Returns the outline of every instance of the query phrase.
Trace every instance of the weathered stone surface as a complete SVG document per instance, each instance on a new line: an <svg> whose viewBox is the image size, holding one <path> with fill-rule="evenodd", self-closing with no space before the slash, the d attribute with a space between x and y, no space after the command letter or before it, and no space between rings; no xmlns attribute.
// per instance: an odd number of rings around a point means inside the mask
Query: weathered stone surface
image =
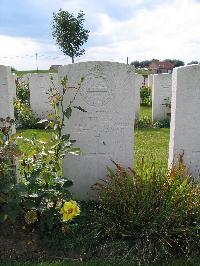
<svg viewBox="0 0 200 266"><path fill-rule="evenodd" d="M184 154L183 158L185 162L189 165L191 172L195 177L200 177L200 65L191 65L189 66L176 68L173 70L172 81L172 95L171 118L170 136L169 153L169 166L171 166L174 158L175 162L177 158L180 154Z"/></svg>
<svg viewBox="0 0 200 266"><path fill-rule="evenodd" d="M0 117L5 118L9 116L10 118L14 118L14 114L13 99L15 89L15 85L11 71L10 67L5 67L7 66L0 65Z"/></svg>
<svg viewBox="0 0 200 266"><path fill-rule="evenodd" d="M45 74L36 74L26 75L24 78L26 82L29 82L30 96L30 104L32 109L35 116L36 117L42 118L46 118L48 114L52 111L52 108L48 99L49 95L47 94L49 89L52 84L51 77L52 75L53 79L54 86L58 88L58 75L56 74L49 74L43 73Z"/></svg>
<svg viewBox="0 0 200 266"><path fill-rule="evenodd" d="M83 63L72 64L59 68L58 74L59 78L68 75L68 86L76 86L82 76L84 79L80 91L73 105L79 105L87 111L87 114L77 110L73 110L71 118L68 121L66 118L63 134L70 133L72 139L77 139L76 146L81 148L82 154L79 156L66 156L63 162L63 171L64 175L73 179L74 183L72 190L78 198L84 199L90 197L87 193L92 185L98 180L106 177L106 166L113 166L111 159L127 167L133 165L133 155L135 104L135 82L134 67L125 64L106 62L87 62ZM65 107L76 91L72 90L65 96Z"/></svg>
<svg viewBox="0 0 200 266"><path fill-rule="evenodd" d="M143 75L137 74L135 74L135 100L136 112L135 114L137 118L139 116L140 106L140 89L142 86L143 84L144 86L144 79Z"/></svg>
<svg viewBox="0 0 200 266"><path fill-rule="evenodd" d="M151 87L152 89L153 81L153 74L149 74L151 75L148 75L148 87Z"/></svg>
<svg viewBox="0 0 200 266"><path fill-rule="evenodd" d="M153 122L155 122L166 118L168 113L170 113L170 108L166 107L164 104L168 102L169 103L171 99L172 83L172 75L170 74L154 74L153 77L152 96L152 118Z"/></svg>

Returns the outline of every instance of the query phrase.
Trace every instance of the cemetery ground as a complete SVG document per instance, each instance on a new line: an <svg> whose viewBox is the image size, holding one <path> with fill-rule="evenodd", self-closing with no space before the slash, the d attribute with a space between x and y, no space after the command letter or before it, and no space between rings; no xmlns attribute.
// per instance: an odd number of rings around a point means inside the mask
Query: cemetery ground
<svg viewBox="0 0 200 266"><path fill-rule="evenodd" d="M17 134L22 137L16 140L9 136L7 126L2 128L3 137L1 143L0 158L4 162L0 167L1 181L0 200L4 199L0 207L0 255L3 265L9 265L10 261L21 261L23 265L57 265L126 265L170 265L174 266L187 265L198 265L200 252L199 225L200 218L199 213L199 185L193 182L181 157L178 165L173 165L171 171L167 171L167 162L169 146L169 124L165 121L152 123L150 107L142 107L134 129L132 120L134 111L139 109L139 103L150 105L150 89L145 86L139 93L146 96L143 101L138 101L135 110L133 102L123 90L124 101L119 97L113 97L115 109L119 104L123 103L122 114L118 117L112 115L114 121L109 120L109 127L100 128L99 132L109 131L107 137L98 139L101 154L94 153L94 149L98 151L98 146L92 134L96 126L100 126L102 120L95 116L95 123L89 127L87 118L91 118L89 109L85 111L85 102L78 101L79 106L70 104L63 109L64 98L50 88L51 105L56 113L56 118L50 113L45 123L53 130L29 129L38 127L37 119L32 114L39 111L38 100L35 112L31 96L28 103L15 102L17 125L27 129L17 130ZM93 153L86 154L87 160L82 156L63 157L67 154L79 152L74 147L72 137L78 140L84 139L85 148L80 141L80 147L87 151L87 143L92 147ZM63 131L64 115L68 120L72 112L72 107L86 114L77 116L76 128L75 132L70 120ZM89 98L88 106L106 106L104 100L112 100L106 89L100 101L95 97ZM98 200L81 200L81 192L85 192L98 180L92 191ZM133 76L123 68L119 76L115 70L117 83L120 89L121 79L117 78L123 73L128 76L127 88L132 88ZM71 68L67 66L61 69L62 74L70 77ZM28 100L28 86L23 89L16 88L17 93L25 92ZM101 165L101 171L95 174L88 170ZM105 118L109 117L113 112L117 114L117 110L106 110ZM95 66L91 71L96 75L103 68ZM111 80L109 63L105 63L106 72ZM66 91L66 81L64 77L61 83L63 87L63 95ZM10 124L10 129L13 122L8 117L1 122ZM69 192L71 188L78 189L73 198ZM36 87L40 90L46 86L40 81ZM112 165L107 170L106 180L99 179L105 177L106 165ZM128 125L129 130L122 133L121 129ZM114 164L110 163L109 157L116 158ZM30 78L29 91L32 91L32 78ZM25 113L21 112L25 104L27 108ZM132 167L134 149L134 169L127 166ZM118 128L118 118L122 122ZM16 156L21 160L16 164ZM133 129L135 142L133 148ZM91 88L91 84L87 84L86 88ZM101 84L100 88L108 88ZM58 111L60 105L63 112ZM63 164L63 172L61 168L61 160ZM43 73L39 78L45 78ZM69 180L74 178L74 184ZM115 89L116 94L121 90ZM87 135L83 130L87 129ZM84 80L90 82L89 78ZM105 154L110 156L105 158Z"/></svg>
<svg viewBox="0 0 200 266"><path fill-rule="evenodd" d="M135 163L135 167L139 166L143 157L145 162L147 166L151 167L152 163L156 163L156 167L161 167L167 171L167 166L169 139L169 128L136 128L135 131L135 160L134 158ZM51 130L27 129L25 130L19 130L18 133L22 134L22 136L26 138L31 139L33 136L39 140L45 141L49 141L51 137ZM140 114L140 119L146 116L151 120L151 107L141 107ZM20 149L24 151L30 151L30 144L19 139Z"/></svg>
<svg viewBox="0 0 200 266"><path fill-rule="evenodd" d="M152 163L155 162L157 167L161 167L167 170L168 147L169 137L169 128L144 128L140 129L135 129L135 167L139 166L139 162L141 162L143 156L148 167L151 167ZM60 266L64 265L68 266L76 266L80 265L87 266L98 266L121 265L125 265L119 262L106 260L92 260L87 262L73 261L67 260L67 259L63 261L61 256L61 259L58 258L55 262L30 262L9 262L8 260L0 262L0 266L22 266L20 265L29 266ZM50 130L28 129L24 130L18 130L18 134L23 136L25 138L30 139L34 137L42 141L49 141L51 137L52 131ZM169 258L168 262L160 262L149 264L147 265L162 266L168 266L166 265L175 266L196 266L200 265L198 258L187 261L184 259L178 259L174 260ZM18 143L20 149L29 154L30 150L30 143L24 141L19 138ZM140 113L140 118L146 116L151 117L151 107L142 107ZM23 247L21 244L22 239L16 235L16 245L20 245ZM134 266L134 263L126 263L127 266L130 265ZM29 236L27 236L27 239L23 239L23 241L28 241ZM31 243L28 245L32 245Z"/></svg>
<svg viewBox="0 0 200 266"><path fill-rule="evenodd" d="M82 262L78 262L60 261L59 260L55 262L4 262L0 262L0 266L116 266L114 265L121 266L137 266L132 263L130 263L122 264L110 261L111 262L99 261ZM169 260L166 264L165 262L161 262L152 264L148 264L148 266L199 266L199 260L193 260L186 262L185 260L181 259L177 259L176 261L174 260Z"/></svg>

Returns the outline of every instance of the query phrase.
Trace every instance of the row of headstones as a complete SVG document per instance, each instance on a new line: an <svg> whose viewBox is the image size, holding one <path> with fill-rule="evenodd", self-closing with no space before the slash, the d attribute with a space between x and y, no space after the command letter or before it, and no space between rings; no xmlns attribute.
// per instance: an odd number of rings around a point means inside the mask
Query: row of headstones
<svg viewBox="0 0 200 266"><path fill-rule="evenodd" d="M81 90L76 99L75 105L80 106L85 109L88 113L83 113L75 109L70 120L66 121L67 126L63 129L63 134L68 133L77 141L76 145L81 148L82 156L66 156L63 162L63 172L65 176L74 177L74 182L73 191L81 198L85 198L90 185L94 184L96 180L103 178L106 174L106 166L112 166L111 159L127 167L133 165L133 151L134 119L137 106L136 99L137 99L136 80L133 67L125 64L106 62L85 62L61 67L58 72L58 80L67 75L68 77L68 83L70 87L76 86L81 77L85 77L81 86ZM190 167L191 172L194 176L199 177L200 165L200 86L200 65L193 65L174 69L172 76L172 96L171 119L170 137L169 154L169 166L178 154L184 153L184 160ZM12 99L14 91L13 86L13 77L9 68L0 65L0 117L8 116L13 117L13 108ZM73 96L75 91L69 91L65 98L65 105ZM37 109L42 105L40 100L42 96L36 91L37 99ZM154 75L154 83L156 78L161 76L160 75Z"/></svg>
<svg viewBox="0 0 200 266"><path fill-rule="evenodd" d="M171 102L172 92L172 75L170 74L151 74L149 75L148 76L148 87L149 87L151 91L152 105L152 119L153 123L168 118L171 111L169 107ZM136 96L137 101L136 108L136 116L138 116L140 109L140 90L141 88L144 84L144 79L143 75L139 74L136 74L135 78Z"/></svg>
<svg viewBox="0 0 200 266"><path fill-rule="evenodd" d="M58 88L59 87L58 76L57 74L27 74L21 77L24 82L29 84L30 94L30 100L31 108L33 111L35 117L44 118L49 114L52 110L48 97L48 90L50 86ZM170 110L166 105L167 101L171 101L171 97L172 75L170 74L160 74L156 75L149 75L148 80L148 86L152 88L152 118L153 122L155 122L166 118ZM135 74L135 104L136 108L135 109L136 117L138 117L140 109L140 88L144 83L144 79L143 75ZM13 78L17 78L15 75Z"/></svg>

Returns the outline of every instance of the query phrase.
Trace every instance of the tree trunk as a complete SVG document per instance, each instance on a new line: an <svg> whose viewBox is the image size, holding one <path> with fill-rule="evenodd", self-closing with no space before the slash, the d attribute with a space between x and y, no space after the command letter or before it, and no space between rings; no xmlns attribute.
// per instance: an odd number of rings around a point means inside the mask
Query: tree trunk
<svg viewBox="0 0 200 266"><path fill-rule="evenodd" d="M74 63L74 57L72 57L72 63Z"/></svg>

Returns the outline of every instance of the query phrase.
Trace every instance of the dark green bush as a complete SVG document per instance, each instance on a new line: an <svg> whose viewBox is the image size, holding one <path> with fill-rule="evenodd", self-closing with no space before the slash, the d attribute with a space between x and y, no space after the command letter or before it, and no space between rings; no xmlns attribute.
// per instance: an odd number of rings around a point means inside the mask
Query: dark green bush
<svg viewBox="0 0 200 266"><path fill-rule="evenodd" d="M2 117L0 120L1 125L0 128L0 222L2 222L8 218L13 222L20 211L19 205L20 197L19 199L16 189L15 191L15 186L17 182L16 167L16 157L19 156L20 152L17 147L15 142L16 140L14 135L10 135L12 130L11 131L14 121L8 117L4 119Z"/></svg>
<svg viewBox="0 0 200 266"><path fill-rule="evenodd" d="M200 186L193 183L183 164L181 159L178 167L173 166L171 170L166 174L159 169L156 170L154 164L152 169L146 169L143 161L140 170L137 174L133 169L128 171L116 164L116 172L108 168L108 178L105 180L96 184L94 190L96 191L99 202L99 207L94 214L95 216L94 228L95 236L101 242L108 240L113 241L120 240L129 242L129 252L127 256L132 256L141 262L147 262L171 256L186 256L199 255L200 247L200 240L199 236L200 224Z"/></svg>
<svg viewBox="0 0 200 266"><path fill-rule="evenodd" d="M149 128L153 127L152 120L150 117L146 116L143 117L135 121L135 128Z"/></svg>
<svg viewBox="0 0 200 266"><path fill-rule="evenodd" d="M156 122L155 122L153 126L157 128L169 128L170 126L170 117L166 117L165 119L160 120Z"/></svg>
<svg viewBox="0 0 200 266"><path fill-rule="evenodd" d="M152 102L151 97L151 91L150 87L146 86L142 86L140 89L140 105L143 106L151 106Z"/></svg>
<svg viewBox="0 0 200 266"><path fill-rule="evenodd" d="M41 124L40 127L37 122L40 120L38 119L36 119L33 115L33 113L30 106L30 98L29 83L27 83L21 79L19 77L16 81L16 98L14 102L14 110L16 122L16 127L19 128L23 129L30 128L41 128Z"/></svg>
<svg viewBox="0 0 200 266"><path fill-rule="evenodd" d="M22 78L18 78L15 82L16 84L16 98L22 102L23 103L30 104L30 94L29 85L28 81L27 84Z"/></svg>

